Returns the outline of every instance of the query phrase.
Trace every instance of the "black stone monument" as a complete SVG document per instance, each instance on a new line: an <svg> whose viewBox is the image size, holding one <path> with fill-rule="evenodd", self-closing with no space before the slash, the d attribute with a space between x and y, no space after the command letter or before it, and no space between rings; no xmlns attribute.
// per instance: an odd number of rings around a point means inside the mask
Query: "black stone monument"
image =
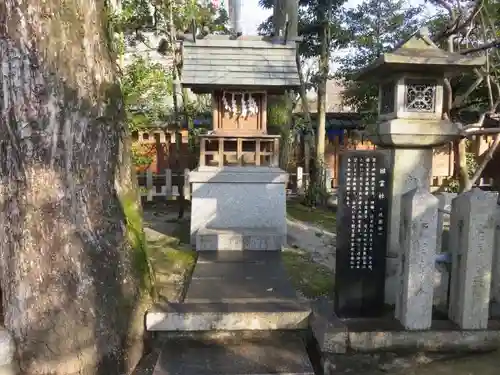
<svg viewBox="0 0 500 375"><path fill-rule="evenodd" d="M388 213L388 207L390 194L389 159L382 151L348 151L341 154L340 169L338 210L337 217L337 239L336 262L335 291L335 309L338 316L342 318L355 317L375 317L383 314L384 304L385 271Z"/></svg>

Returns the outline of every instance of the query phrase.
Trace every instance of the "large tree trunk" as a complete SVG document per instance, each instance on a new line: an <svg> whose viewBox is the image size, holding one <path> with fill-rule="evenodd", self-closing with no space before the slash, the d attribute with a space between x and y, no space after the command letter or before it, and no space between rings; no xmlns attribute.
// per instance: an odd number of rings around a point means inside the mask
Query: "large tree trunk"
<svg viewBox="0 0 500 375"><path fill-rule="evenodd" d="M108 48L104 0L57 1L3 0L0 4L0 141L0 254L4 323L16 341L16 353L23 373L61 375L78 374L128 374L141 352L128 356L140 340L142 325L133 324L141 294L140 282L147 279L139 207L130 174L121 92L116 79L114 63Z"/></svg>

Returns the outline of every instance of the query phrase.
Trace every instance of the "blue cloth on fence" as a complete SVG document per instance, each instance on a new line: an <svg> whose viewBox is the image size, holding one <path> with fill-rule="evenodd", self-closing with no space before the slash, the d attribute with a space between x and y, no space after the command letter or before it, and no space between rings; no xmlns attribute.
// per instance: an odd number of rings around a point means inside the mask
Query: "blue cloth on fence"
<svg viewBox="0 0 500 375"><path fill-rule="evenodd" d="M343 142L344 130L345 129L339 128L331 128L327 130L327 136L329 140L330 140L335 137L339 137L339 142Z"/></svg>
<svg viewBox="0 0 500 375"><path fill-rule="evenodd" d="M447 252L446 253L442 253L436 254L436 258L435 259L436 263L452 263L452 260L451 253Z"/></svg>

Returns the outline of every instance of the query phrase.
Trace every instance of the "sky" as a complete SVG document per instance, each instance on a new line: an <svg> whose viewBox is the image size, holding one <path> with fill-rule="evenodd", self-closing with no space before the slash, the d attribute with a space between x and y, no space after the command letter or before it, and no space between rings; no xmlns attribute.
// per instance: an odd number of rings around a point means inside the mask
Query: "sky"
<svg viewBox="0 0 500 375"><path fill-rule="evenodd" d="M246 35L257 35L257 27L267 18L272 14L272 10L265 10L258 6L259 0L242 0L243 28L243 33ZM348 0L345 5L350 8L354 7L362 2L362 0ZM422 4L424 0L411 0L412 5Z"/></svg>
<svg viewBox="0 0 500 375"><path fill-rule="evenodd" d="M257 29L260 24L267 18L272 14L272 10L265 10L258 6L259 0L242 0L243 16L243 33L247 35L257 35ZM362 2L362 0L349 0L345 3L349 7L353 7Z"/></svg>

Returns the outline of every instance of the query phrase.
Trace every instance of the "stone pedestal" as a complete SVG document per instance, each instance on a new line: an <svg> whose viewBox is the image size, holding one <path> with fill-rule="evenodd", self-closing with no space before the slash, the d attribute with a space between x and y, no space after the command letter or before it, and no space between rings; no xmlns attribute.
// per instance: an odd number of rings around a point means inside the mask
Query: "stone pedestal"
<svg viewBox="0 0 500 375"><path fill-rule="evenodd" d="M189 177L192 187L191 210L191 244L195 246L197 232L206 230L236 233L242 237L250 235L245 231L251 231L253 236L260 228L265 229L267 235L271 229L274 234L280 236L282 245L286 245L286 185L288 178L288 174L279 168L265 167L200 167L190 173ZM242 249L240 243L238 248Z"/></svg>
<svg viewBox="0 0 500 375"><path fill-rule="evenodd" d="M403 195L401 201L400 234L400 242L402 246L402 251L399 269L399 282L396 303L396 317L407 330L423 330L431 328L432 318L433 295L434 283L434 265L436 253L436 245L438 210L439 200L427 191L416 189Z"/></svg>
<svg viewBox="0 0 500 375"><path fill-rule="evenodd" d="M393 165L391 187L392 185L391 202L389 216L389 228L388 245L386 263L386 271L385 304L394 305L396 301L396 294L398 279L399 260L401 256L402 246L399 238L401 222L401 200L403 195L417 188L429 191L432 169L432 160L433 152L432 148L399 148L391 150Z"/></svg>
<svg viewBox="0 0 500 375"><path fill-rule="evenodd" d="M453 200L450 231L450 249L452 253L452 264L450 294L449 318L457 324L462 329L486 329L488 324L494 237L497 193L486 192L479 189L474 189L459 195Z"/></svg>

